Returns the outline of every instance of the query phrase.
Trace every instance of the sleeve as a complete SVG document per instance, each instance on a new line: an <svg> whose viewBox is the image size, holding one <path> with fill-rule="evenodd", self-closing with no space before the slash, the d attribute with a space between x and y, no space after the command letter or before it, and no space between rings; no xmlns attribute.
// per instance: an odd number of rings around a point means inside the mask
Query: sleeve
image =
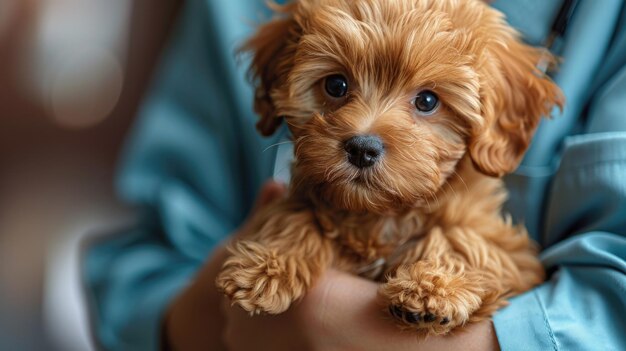
<svg viewBox="0 0 626 351"><path fill-rule="evenodd" d="M242 221L263 181L271 175L274 153L262 151L274 140L260 138L254 128L255 117L252 111L252 92L247 83L242 68L235 60L236 43L250 30L246 20L255 18L263 5L262 1L240 0L226 1L188 0L185 4L149 94L123 153L117 187L124 200L140 208L143 215L134 227L88 244L83 254L83 276L95 339L106 350L157 350L162 315L170 301L190 280L218 243Z"/></svg>
<svg viewBox="0 0 626 351"><path fill-rule="evenodd" d="M510 305L494 316L494 324L502 350L626 350L626 238L626 123L626 57L622 57L622 68L614 71L610 79L606 80L592 99L587 126L587 134L570 137L565 142L563 158L553 181L547 207L543 244L549 248L540 256L551 278L539 287L512 299ZM617 51L626 49L626 41L620 39L623 45ZM624 38L626 30L615 38Z"/></svg>

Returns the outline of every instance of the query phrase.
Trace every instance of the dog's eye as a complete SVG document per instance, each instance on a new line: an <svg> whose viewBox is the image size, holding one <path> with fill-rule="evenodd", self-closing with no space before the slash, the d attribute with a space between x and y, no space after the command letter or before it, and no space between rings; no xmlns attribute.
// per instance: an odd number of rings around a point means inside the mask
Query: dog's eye
<svg viewBox="0 0 626 351"><path fill-rule="evenodd" d="M347 94L348 90L348 83L346 78L342 75L337 74L333 75L327 77L325 81L325 89L327 94L332 97L337 98L342 98Z"/></svg>
<svg viewBox="0 0 626 351"><path fill-rule="evenodd" d="M433 92L429 90L425 90L417 94L415 101L415 105L418 110L423 113L430 113L434 111L439 105L439 99L437 95Z"/></svg>

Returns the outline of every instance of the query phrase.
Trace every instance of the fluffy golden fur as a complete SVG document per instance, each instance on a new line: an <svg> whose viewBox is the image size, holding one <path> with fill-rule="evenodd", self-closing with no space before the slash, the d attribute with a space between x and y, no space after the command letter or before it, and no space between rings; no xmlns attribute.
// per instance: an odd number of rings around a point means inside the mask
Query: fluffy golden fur
<svg viewBox="0 0 626 351"><path fill-rule="evenodd" d="M506 194L500 177L516 168L542 116L563 102L559 88L534 67L545 53L522 43L518 34L506 24L503 15L479 0L300 0L282 7L274 6L280 17L261 27L245 48L253 54L251 71L256 83L255 107L261 118L257 126L264 135L271 135L284 119L293 134L295 154L289 197L267 208L254 219L254 234L234 244L216 284L236 304L253 313L281 313L303 296L324 270L333 267L382 281L380 292L401 326L428 334L444 334L464 324L487 318L511 296L542 282L544 274L524 227L514 225L500 213ZM355 135L376 135L384 142L384 157L372 167L361 169L348 162L343 142ZM435 92L442 103L432 115L420 114L413 103L417 94L425 89ZM331 98L324 90L325 76L343 74L349 81L349 93L343 98Z"/></svg>

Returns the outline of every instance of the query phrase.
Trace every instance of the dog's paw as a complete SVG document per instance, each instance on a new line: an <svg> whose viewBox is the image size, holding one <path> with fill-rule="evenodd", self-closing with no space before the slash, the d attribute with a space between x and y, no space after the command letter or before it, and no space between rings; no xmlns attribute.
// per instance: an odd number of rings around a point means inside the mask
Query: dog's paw
<svg viewBox="0 0 626 351"><path fill-rule="evenodd" d="M222 271L218 276L216 283L219 290L229 297L233 305L238 305L252 314L268 313L273 314L278 314L287 310L293 301L303 296L306 289L310 283L310 279L307 279L307 268L299 265L296 258L281 255L275 250L269 249L258 243L245 241L237 244L232 255L225 263Z"/></svg>
<svg viewBox="0 0 626 351"><path fill-rule="evenodd" d="M395 276L391 278L381 287L381 292L389 301L389 312L400 324L401 328L417 330L430 334L442 335L468 322L473 312L480 308L482 301L481 297L482 289L478 284L469 280L463 273L449 267L440 267L427 262L419 262L412 266L399 268Z"/></svg>

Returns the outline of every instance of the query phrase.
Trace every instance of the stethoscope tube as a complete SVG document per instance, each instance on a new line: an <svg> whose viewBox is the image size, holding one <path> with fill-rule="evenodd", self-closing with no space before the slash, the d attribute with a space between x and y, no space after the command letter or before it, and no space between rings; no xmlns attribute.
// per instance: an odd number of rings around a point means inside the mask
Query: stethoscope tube
<svg viewBox="0 0 626 351"><path fill-rule="evenodd" d="M552 48L556 39L564 37L567 31L568 26L574 12L580 0L564 0L564 1L552 25L550 34L544 44L544 48L550 49Z"/></svg>

